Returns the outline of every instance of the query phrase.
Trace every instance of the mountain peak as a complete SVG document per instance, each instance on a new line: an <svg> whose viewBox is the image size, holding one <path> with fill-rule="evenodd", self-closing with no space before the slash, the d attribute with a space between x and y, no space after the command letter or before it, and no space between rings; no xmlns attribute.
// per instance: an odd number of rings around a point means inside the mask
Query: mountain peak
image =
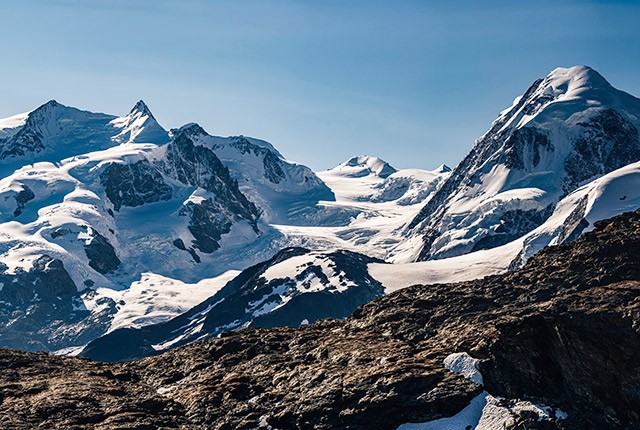
<svg viewBox="0 0 640 430"><path fill-rule="evenodd" d="M176 129L170 129L170 133L173 139L182 134L187 136L192 137L203 135L207 135L208 134L199 124L191 122L193 123L188 123Z"/></svg>
<svg viewBox="0 0 640 430"><path fill-rule="evenodd" d="M385 161L378 157L363 155L359 155L351 158L332 169L331 170L343 176L354 177L362 177L372 175L377 176L381 178L385 178L397 171L395 168Z"/></svg>
<svg viewBox="0 0 640 430"><path fill-rule="evenodd" d="M612 88L605 78L595 70L588 66L575 66L568 68L557 68L550 72L542 82L541 86L552 90L555 95L565 94L574 96L578 95L586 90L611 90Z"/></svg>
<svg viewBox="0 0 640 430"><path fill-rule="evenodd" d="M139 100L133 107L128 115L114 119L111 123L114 127L121 130L117 135L112 138L113 140L121 143L130 142L136 142L155 143L160 144L168 141L168 133L160 126L148 107L143 100Z"/></svg>
<svg viewBox="0 0 640 430"><path fill-rule="evenodd" d="M30 114L45 112L60 108L64 108L68 106L66 106L61 104L54 99L51 99L45 103L35 109Z"/></svg>
<svg viewBox="0 0 640 430"><path fill-rule="evenodd" d="M134 115L139 114L142 116L147 116L152 119L155 119L153 115L148 107L143 100L139 100L130 111L130 115Z"/></svg>
<svg viewBox="0 0 640 430"><path fill-rule="evenodd" d="M51 99L41 106L42 107L47 106L52 107L56 107L60 105L55 99Z"/></svg>

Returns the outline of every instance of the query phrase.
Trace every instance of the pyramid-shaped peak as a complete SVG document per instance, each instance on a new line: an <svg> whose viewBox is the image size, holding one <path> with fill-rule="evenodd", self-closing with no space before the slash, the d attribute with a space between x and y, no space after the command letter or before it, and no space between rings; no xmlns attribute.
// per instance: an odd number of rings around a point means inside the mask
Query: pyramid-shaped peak
<svg viewBox="0 0 640 430"><path fill-rule="evenodd" d="M121 143L133 142L140 143L154 143L159 144L166 143L169 139L168 133L157 121L143 100L139 100L134 106L127 116L116 118L110 122L116 128L122 130L117 134L111 139Z"/></svg>
<svg viewBox="0 0 640 430"><path fill-rule="evenodd" d="M31 112L36 112L47 111L55 109L62 107L63 108L67 106L61 104L54 99L51 99L34 110Z"/></svg>
<svg viewBox="0 0 640 430"><path fill-rule="evenodd" d="M61 104L53 99L43 104L32 111L28 115L26 123L27 126L33 126L52 119L60 115L62 111L71 109L66 106Z"/></svg>
<svg viewBox="0 0 640 430"><path fill-rule="evenodd" d="M130 115L133 115L138 114L148 116L153 119L153 115L150 110L146 104L143 100L139 100L130 111Z"/></svg>

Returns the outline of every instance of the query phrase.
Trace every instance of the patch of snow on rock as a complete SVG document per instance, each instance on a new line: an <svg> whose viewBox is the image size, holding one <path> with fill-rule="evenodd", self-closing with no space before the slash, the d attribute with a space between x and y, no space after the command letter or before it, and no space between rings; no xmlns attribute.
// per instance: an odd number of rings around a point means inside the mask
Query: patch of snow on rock
<svg viewBox="0 0 640 430"><path fill-rule="evenodd" d="M479 370L479 360L472 357L465 352L451 354L446 357L443 363L445 367L452 372L460 374L469 380L479 385L483 385L483 377Z"/></svg>

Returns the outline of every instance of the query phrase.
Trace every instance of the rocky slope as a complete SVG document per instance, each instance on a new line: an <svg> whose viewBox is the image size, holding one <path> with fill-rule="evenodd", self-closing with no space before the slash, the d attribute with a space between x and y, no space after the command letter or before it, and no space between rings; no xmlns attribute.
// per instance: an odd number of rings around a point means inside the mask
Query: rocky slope
<svg viewBox="0 0 640 430"><path fill-rule="evenodd" d="M566 69L560 68L553 71L545 78L535 81L532 86L495 120L487 133L478 139L470 152L408 226L405 233L408 237L420 236L419 251L409 255L411 259L422 260L455 256L483 249L490 249L513 241L540 226L552 213L558 201L582 185L600 176L640 160L640 100L611 86L600 74L585 65Z"/></svg>
<svg viewBox="0 0 640 430"><path fill-rule="evenodd" d="M407 422L426 422L457 414L485 391L505 399L485 403L483 415L502 405L505 428L622 429L640 428L640 252L640 210L598 223L595 230L571 243L545 249L532 258L525 267L513 273L471 282L410 287L368 303L344 321L324 320L299 328L246 329L225 334L218 339L196 343L141 361L111 364L8 350L0 350L0 424L5 428L180 428L368 428L393 429ZM453 353L466 353L477 360L484 387L448 370ZM509 408L510 399L523 399L550 406L549 417L542 420L524 409Z"/></svg>

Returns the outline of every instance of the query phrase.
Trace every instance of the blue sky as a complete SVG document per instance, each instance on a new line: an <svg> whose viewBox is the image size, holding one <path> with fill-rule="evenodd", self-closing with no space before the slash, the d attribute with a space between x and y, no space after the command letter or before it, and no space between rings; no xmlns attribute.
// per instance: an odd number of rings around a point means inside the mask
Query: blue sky
<svg viewBox="0 0 640 430"><path fill-rule="evenodd" d="M435 168L439 163L457 164L500 111L535 80L556 67L586 64L598 69L614 86L640 96L640 2L628 1L333 1L262 1L59 0L25 1L0 4L0 80L2 87L0 118L32 109L50 99L81 108L124 115L139 98L145 100L157 118L167 129L196 121L212 134L256 136L271 141L287 158L324 170L356 154L378 155L398 167Z"/></svg>

